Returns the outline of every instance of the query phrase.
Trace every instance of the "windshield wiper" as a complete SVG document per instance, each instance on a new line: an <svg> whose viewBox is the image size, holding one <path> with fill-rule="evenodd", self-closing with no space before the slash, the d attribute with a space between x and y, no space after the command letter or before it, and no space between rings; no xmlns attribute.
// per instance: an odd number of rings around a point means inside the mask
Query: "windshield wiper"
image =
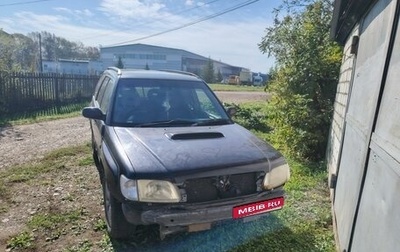
<svg viewBox="0 0 400 252"><path fill-rule="evenodd" d="M206 126L223 125L229 124L232 122L228 119L209 119L207 120L203 120L194 124L194 126Z"/></svg>
<svg viewBox="0 0 400 252"><path fill-rule="evenodd" d="M159 121L146 123L135 125L137 127L158 127L175 126L191 126L196 125L197 121L178 119L176 119L174 120Z"/></svg>

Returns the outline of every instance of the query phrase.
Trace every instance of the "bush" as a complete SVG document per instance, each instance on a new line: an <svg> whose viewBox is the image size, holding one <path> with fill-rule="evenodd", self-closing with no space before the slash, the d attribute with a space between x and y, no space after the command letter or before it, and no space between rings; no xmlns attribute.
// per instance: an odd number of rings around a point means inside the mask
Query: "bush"
<svg viewBox="0 0 400 252"><path fill-rule="evenodd" d="M247 104L243 104L239 105L235 104L229 104L226 106L235 107L237 112L234 117L235 122L250 130L260 131L261 132L266 133L270 131L270 129L267 124L267 104L263 103L249 103Z"/></svg>
<svg viewBox="0 0 400 252"><path fill-rule="evenodd" d="M268 137L271 142L275 147L294 158L299 159L316 160L320 160L324 157L330 121L330 112L326 113L321 113L313 108L313 101L302 95L291 95L280 100L277 98L273 99L270 105L268 123L272 129Z"/></svg>

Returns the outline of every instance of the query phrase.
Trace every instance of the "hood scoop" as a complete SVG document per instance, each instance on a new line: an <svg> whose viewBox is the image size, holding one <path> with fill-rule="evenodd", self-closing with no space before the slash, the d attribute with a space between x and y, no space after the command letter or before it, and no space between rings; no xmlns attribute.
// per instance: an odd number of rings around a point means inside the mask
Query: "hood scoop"
<svg viewBox="0 0 400 252"><path fill-rule="evenodd" d="M206 139L210 139L221 138L225 136L222 133L218 132L197 132L195 133L167 133L166 135L169 139L174 140L189 140Z"/></svg>

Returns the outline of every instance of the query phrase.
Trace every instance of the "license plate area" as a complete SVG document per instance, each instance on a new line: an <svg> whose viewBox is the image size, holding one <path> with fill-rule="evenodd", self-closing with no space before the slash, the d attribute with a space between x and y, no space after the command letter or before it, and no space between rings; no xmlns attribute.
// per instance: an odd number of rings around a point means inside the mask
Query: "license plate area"
<svg viewBox="0 0 400 252"><path fill-rule="evenodd" d="M284 197L280 197L276 198L263 201L251 203L239 206L234 207L232 211L232 217L235 219L243 218L246 217L260 214L269 212L280 209L284 206Z"/></svg>

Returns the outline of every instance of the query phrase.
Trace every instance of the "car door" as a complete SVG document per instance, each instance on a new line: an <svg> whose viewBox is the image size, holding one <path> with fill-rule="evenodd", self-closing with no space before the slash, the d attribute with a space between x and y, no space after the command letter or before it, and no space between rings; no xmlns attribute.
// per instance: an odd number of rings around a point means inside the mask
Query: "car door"
<svg viewBox="0 0 400 252"><path fill-rule="evenodd" d="M114 85L113 82L114 82L110 77L106 76L103 80L103 84L102 82L96 98L94 102L93 106L98 108L107 116ZM103 139L103 133L106 122L102 120L93 120L92 124L93 136L95 144L95 148L97 152L101 149L102 137Z"/></svg>

